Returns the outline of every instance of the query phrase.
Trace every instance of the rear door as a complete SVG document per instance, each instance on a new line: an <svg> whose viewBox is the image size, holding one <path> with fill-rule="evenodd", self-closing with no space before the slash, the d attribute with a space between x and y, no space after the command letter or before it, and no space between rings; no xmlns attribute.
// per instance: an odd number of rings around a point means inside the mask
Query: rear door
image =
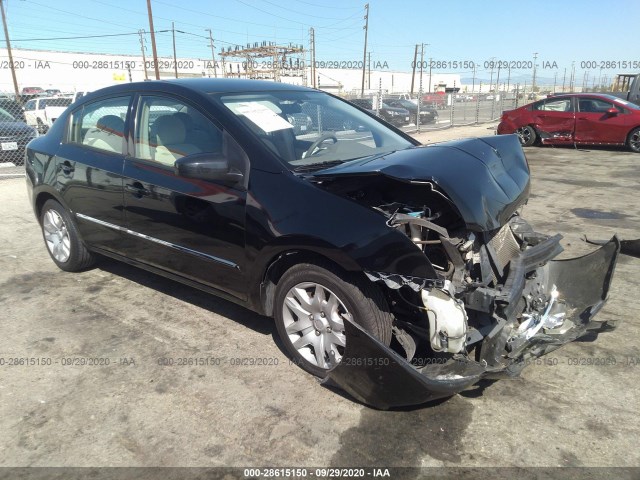
<svg viewBox="0 0 640 480"><path fill-rule="evenodd" d="M576 114L576 126L575 139L576 143L609 144L624 144L628 133L632 126L632 119L629 110L612 102L594 97L582 96L577 98L578 102L578 111ZM617 113L609 113L610 109L615 109Z"/></svg>
<svg viewBox="0 0 640 480"><path fill-rule="evenodd" d="M66 138L58 150L56 158L56 186L75 219L83 240L92 245L117 253L121 252L122 237L121 230L124 226L123 205L123 180L122 173L124 161L125 137L124 133L131 97L126 94L102 99L84 105L73 112L68 125Z"/></svg>
<svg viewBox="0 0 640 480"><path fill-rule="evenodd" d="M571 97L552 97L533 104L532 111L535 127L544 143L572 143L575 125L575 116Z"/></svg>
<svg viewBox="0 0 640 480"><path fill-rule="evenodd" d="M135 146L134 154L125 160L125 212L128 231L126 246L129 256L147 264L214 287L241 298L246 297L244 280L246 188L232 185L178 176L173 165L177 159L193 154L210 153L217 155L242 152L238 144L217 124L195 105L176 97L155 94L140 96L137 100L134 140Z"/></svg>

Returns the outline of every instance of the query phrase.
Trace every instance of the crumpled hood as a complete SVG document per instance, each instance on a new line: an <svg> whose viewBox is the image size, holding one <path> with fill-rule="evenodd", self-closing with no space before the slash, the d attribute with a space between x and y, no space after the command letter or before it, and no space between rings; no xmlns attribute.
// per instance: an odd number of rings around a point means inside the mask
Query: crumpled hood
<svg viewBox="0 0 640 480"><path fill-rule="evenodd" d="M521 205L525 203L529 194L530 178L528 165L517 135L503 135L462 140L406 149L381 156L356 160L316 172L312 176L318 179L373 175L384 175L395 179L412 183L431 182L450 198L457 208L469 229L477 231L490 231L501 227Z"/></svg>

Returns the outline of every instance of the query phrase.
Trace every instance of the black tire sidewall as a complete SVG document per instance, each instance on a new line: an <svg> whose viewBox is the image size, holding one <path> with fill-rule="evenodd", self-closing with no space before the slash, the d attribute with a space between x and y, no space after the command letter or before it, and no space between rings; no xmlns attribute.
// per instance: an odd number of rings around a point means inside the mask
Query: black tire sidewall
<svg viewBox="0 0 640 480"><path fill-rule="evenodd" d="M630 150L631 151L635 153L640 153L640 148L636 149L634 149L631 145L631 137L636 133L640 132L640 127L636 128L635 128L629 133L627 141L627 145Z"/></svg>
<svg viewBox="0 0 640 480"><path fill-rule="evenodd" d="M537 133L535 129L529 125L522 127L522 130L528 130L530 133L530 140L526 141L521 137L521 142L522 146L526 146L526 147L534 145L537 139Z"/></svg>

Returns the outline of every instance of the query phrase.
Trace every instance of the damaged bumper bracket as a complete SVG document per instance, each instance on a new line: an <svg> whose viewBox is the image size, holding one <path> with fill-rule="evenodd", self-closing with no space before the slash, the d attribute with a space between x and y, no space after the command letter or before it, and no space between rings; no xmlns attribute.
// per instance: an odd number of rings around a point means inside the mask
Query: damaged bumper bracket
<svg viewBox="0 0 640 480"><path fill-rule="evenodd" d="M570 321L573 327L555 332L550 328L543 328L524 343L516 356L505 351L503 342L486 341L482 348L494 348L502 351L484 352L482 357L502 358L503 362L499 365L489 366L486 361L477 362L460 355L453 356L446 363L416 367L357 325L349 321L345 322L348 340L341 363L330 370L324 382L336 385L363 403L379 409L415 405L450 396L464 390L484 378L504 378L518 373L524 364L523 359L539 357L581 336L589 330L599 329L606 324L606 319L594 322L593 317L602 307L607 298L620 248L620 241L615 236L601 248L582 257L564 260L550 260L543 266L549 291L556 285L558 299L567 306L565 321ZM523 280L526 272L558 249L560 239L554 237L538 249L532 248L532 252L522 260ZM502 329L512 329L511 322L504 322ZM506 330L498 336L504 338L509 335Z"/></svg>

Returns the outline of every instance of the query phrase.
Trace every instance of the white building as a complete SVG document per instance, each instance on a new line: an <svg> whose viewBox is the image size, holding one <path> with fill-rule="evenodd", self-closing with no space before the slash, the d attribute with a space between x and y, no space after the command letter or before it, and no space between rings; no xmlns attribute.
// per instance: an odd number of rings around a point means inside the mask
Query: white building
<svg viewBox="0 0 640 480"><path fill-rule="evenodd" d="M59 89L64 92L85 91L119 83L155 78L152 58L148 57L144 63L141 56L19 49L12 49L14 63L19 89L26 87L41 87L45 89ZM316 68L316 74L319 79L318 88L340 94L359 94L362 82L362 69L340 69ZM402 72L383 70L366 70L365 75L365 92L374 93L380 89L385 93L409 92L411 88L411 72ZM182 57L177 59L178 77L222 76L222 63L215 65L210 58L186 58ZM422 73L423 92L461 87L459 75L434 73L431 83L427 72ZM0 56L0 92L14 92L6 48L1 48ZM173 57L161 57L158 62L161 78L175 78ZM307 67L305 76L281 76L281 82L302 85L311 85L311 69ZM224 67L226 71L243 71L242 62L227 62ZM419 72L416 72L414 93L418 93L420 83Z"/></svg>

